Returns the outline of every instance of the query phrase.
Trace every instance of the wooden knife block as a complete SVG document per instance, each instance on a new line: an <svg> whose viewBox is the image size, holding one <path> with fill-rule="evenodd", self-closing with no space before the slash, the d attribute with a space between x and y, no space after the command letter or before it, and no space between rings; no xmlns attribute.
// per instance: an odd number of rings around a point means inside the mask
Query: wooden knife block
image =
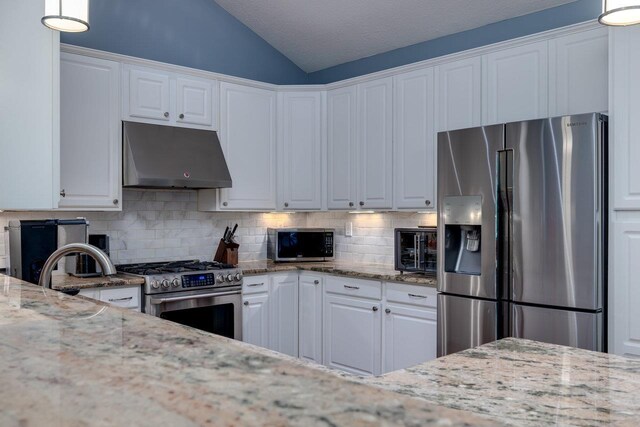
<svg viewBox="0 0 640 427"><path fill-rule="evenodd" d="M221 238L213 260L215 261L236 266L238 263L238 252L239 244L233 242L227 243Z"/></svg>

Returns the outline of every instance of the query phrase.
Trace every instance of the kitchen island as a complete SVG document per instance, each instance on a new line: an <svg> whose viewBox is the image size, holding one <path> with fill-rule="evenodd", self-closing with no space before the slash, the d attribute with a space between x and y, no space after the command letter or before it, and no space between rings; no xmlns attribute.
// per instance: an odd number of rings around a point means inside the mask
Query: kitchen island
<svg viewBox="0 0 640 427"><path fill-rule="evenodd" d="M640 361L527 341L508 339L376 378L360 378L319 367L283 355L153 317L43 289L0 274L0 425L263 425L594 425L606 423L636 425L640 410Z"/></svg>

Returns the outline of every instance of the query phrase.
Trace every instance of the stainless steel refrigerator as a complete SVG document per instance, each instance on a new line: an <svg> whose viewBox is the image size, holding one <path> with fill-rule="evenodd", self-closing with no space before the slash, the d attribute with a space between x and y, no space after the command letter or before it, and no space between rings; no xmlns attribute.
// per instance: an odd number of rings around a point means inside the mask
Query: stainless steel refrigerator
<svg viewBox="0 0 640 427"><path fill-rule="evenodd" d="M510 336L606 352L606 338L607 156L607 117L600 114L586 114L505 124L439 133L438 141L438 357Z"/></svg>

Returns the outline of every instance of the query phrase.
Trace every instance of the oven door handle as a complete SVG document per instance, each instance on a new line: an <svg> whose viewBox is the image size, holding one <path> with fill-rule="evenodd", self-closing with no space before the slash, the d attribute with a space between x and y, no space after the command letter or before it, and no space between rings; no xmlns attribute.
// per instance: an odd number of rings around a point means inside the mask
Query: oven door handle
<svg viewBox="0 0 640 427"><path fill-rule="evenodd" d="M169 298L151 298L150 303L154 305L158 305L164 303L183 301L187 300L213 297L217 297L233 295L237 295L241 293L240 291L231 291L227 292L223 292L203 294L184 296Z"/></svg>

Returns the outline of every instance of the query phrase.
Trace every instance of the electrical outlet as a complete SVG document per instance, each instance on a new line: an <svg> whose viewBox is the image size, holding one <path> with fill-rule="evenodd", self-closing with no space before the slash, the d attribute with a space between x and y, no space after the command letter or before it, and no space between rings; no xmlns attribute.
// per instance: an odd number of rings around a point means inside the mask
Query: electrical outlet
<svg viewBox="0 0 640 427"><path fill-rule="evenodd" d="M347 222L345 225L345 236L348 237L352 237L353 235L353 223L351 222Z"/></svg>

